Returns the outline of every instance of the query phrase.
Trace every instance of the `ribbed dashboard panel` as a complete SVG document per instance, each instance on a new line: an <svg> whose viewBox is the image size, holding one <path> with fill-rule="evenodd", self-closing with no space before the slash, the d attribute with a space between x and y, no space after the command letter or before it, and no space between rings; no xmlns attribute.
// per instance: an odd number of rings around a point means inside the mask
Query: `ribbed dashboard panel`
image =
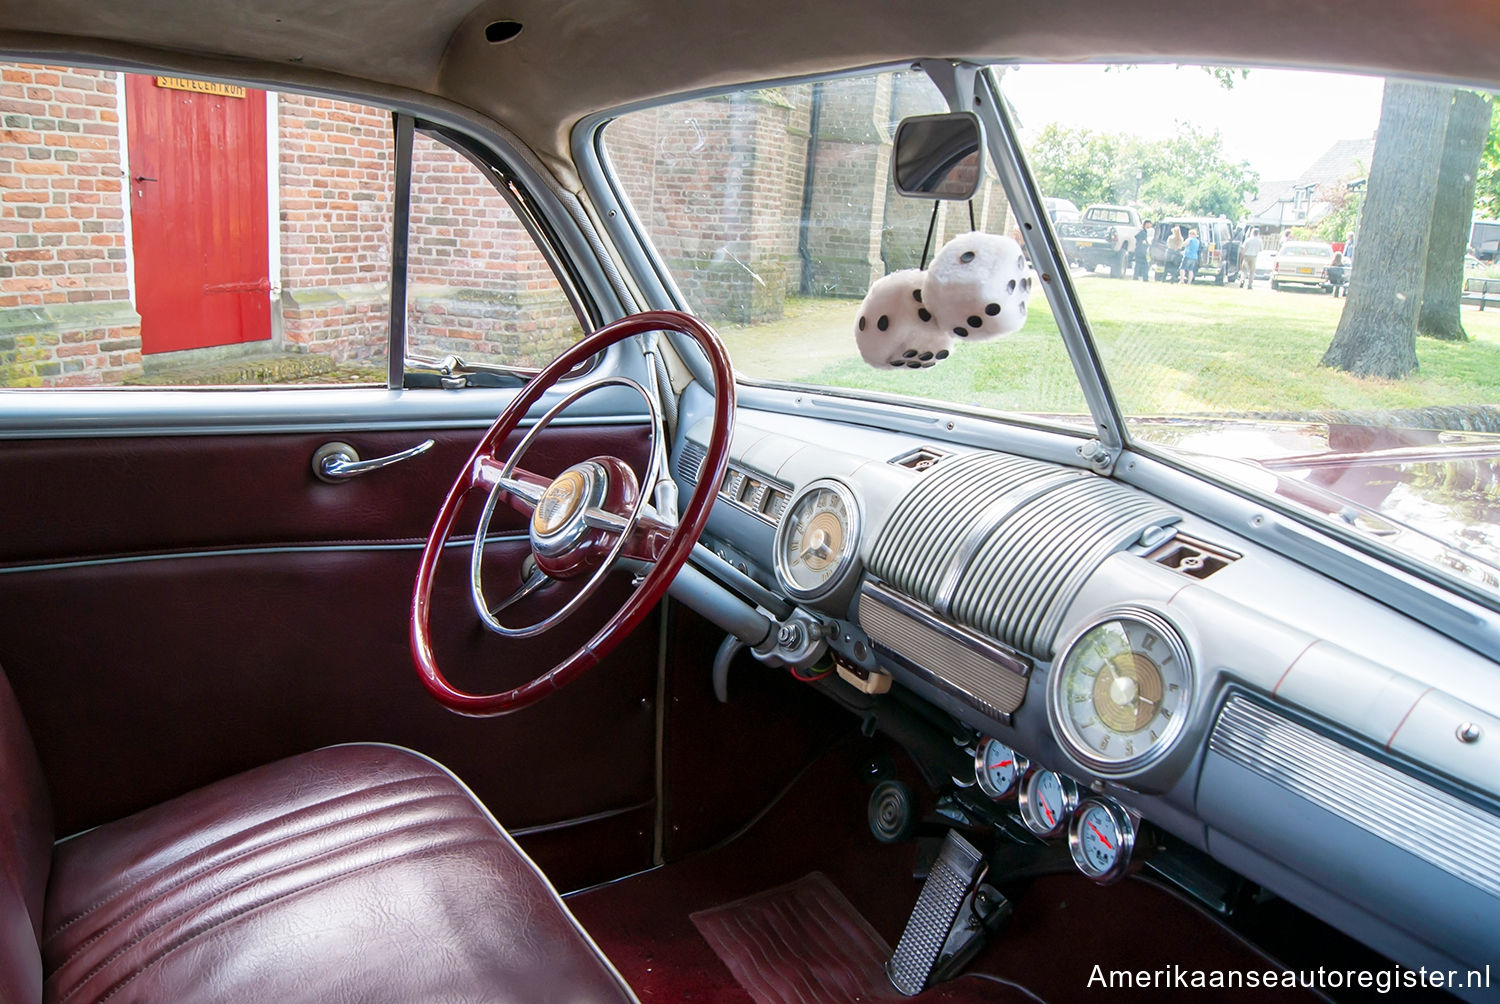
<svg viewBox="0 0 1500 1004"><path fill-rule="evenodd" d="M1175 523L1179 514L1142 493L1084 471L998 454L972 454L949 458L936 465L897 506L871 553L869 569L891 586L957 622L1037 658L1049 658L1067 608L1089 575L1111 554L1130 545L1149 527Z"/></svg>
<svg viewBox="0 0 1500 1004"><path fill-rule="evenodd" d="M1067 474L1066 468L1005 454L979 453L946 458L931 468L920 483L897 505L873 550L869 561L870 569L895 588L929 605L936 605L945 570L958 554L974 525L976 515L1009 494L1033 484Z"/></svg>

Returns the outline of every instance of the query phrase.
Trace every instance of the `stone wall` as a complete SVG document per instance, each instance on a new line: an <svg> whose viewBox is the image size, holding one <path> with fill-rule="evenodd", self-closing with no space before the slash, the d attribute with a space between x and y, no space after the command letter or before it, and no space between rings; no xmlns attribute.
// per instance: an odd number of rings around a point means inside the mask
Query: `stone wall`
<svg viewBox="0 0 1500 1004"><path fill-rule="evenodd" d="M0 386L82 386L115 384L142 372L139 318L129 300L118 106L118 77L116 73L25 64L0 64Z"/></svg>

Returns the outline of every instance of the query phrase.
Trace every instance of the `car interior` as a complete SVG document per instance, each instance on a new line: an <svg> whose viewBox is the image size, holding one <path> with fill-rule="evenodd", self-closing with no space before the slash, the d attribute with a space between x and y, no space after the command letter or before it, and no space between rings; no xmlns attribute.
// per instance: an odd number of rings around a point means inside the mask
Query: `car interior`
<svg viewBox="0 0 1500 1004"><path fill-rule="evenodd" d="M1235 102L1278 72L1357 75L1386 135L1396 101L1458 123L1451 94L1500 89L1499 22L1484 4L1311 6L1285 31L1275 5L979 4L536 2L55 1L0 9L0 1001L1068 1001L1132 990L1144 999L1496 999L1500 954L1500 560L1494 485L1500 484L1500 330L1466 304L1467 345L1412 336L1411 376L1335 374L1309 391L1232 303L1323 327L1294 352L1328 368L1357 309L1389 326L1411 248L1366 236L1406 152L1378 136L1348 298L1276 296L1225 280L1172 290L1069 269L1034 140L1054 71L1101 63L1076 109L1154 76ZM1193 378L1244 385L1225 358L1268 376L1262 399L1207 397ZM1436 218L1448 177L1433 159L1422 220ZM1207 204L1178 203L1165 218L1229 222Z"/></svg>

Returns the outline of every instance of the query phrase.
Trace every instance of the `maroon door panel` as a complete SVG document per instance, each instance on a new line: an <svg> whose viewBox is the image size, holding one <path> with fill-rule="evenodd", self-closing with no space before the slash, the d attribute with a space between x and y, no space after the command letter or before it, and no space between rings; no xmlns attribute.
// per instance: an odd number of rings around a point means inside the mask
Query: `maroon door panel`
<svg viewBox="0 0 1500 1004"><path fill-rule="evenodd" d="M128 74L125 87L132 247L143 352L147 354L263 340L271 338L265 91L220 86L216 93L193 89L194 83L176 78Z"/></svg>
<svg viewBox="0 0 1500 1004"><path fill-rule="evenodd" d="M410 746L453 767L509 827L539 829L525 844L562 886L576 887L649 866L653 839L658 628L653 617L597 669L536 707L499 719L471 720L444 711L426 696L409 661L408 610L420 546L447 485L478 439L477 429L432 433L234 436L40 441L0 444L0 483L23 487L0 498L0 659L33 730L53 796L59 834L95 825L241 769L331 743L374 740ZM484 632L468 604L468 548L455 547L440 561L433 620L441 656L467 684L504 688L549 667L612 613L631 585L624 575L611 580L591 604L551 636L517 643ZM571 428L552 430L528 458L528 465L552 472L588 456L611 452L643 467L646 439L637 427ZM439 441L431 453L335 487L312 477L309 458L318 445L338 437L372 457L403 448L430 434ZM492 595L503 595L527 548L515 538L491 545ZM581 839L607 843L610 853L590 858L575 853ZM589 817L581 829L557 825Z"/></svg>

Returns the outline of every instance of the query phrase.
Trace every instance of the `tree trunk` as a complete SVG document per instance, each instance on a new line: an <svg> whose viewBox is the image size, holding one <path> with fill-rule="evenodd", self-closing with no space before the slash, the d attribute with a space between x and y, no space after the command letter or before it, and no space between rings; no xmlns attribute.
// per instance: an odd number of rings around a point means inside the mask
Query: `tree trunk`
<svg viewBox="0 0 1500 1004"><path fill-rule="evenodd" d="M1430 224L1437 186L1438 151L1445 135L1452 92L1432 85L1387 81L1364 204L1355 243L1355 265L1339 325L1321 364L1362 376L1401 378L1418 368L1415 350L1416 319L1423 287Z"/></svg>
<svg viewBox="0 0 1500 1004"><path fill-rule="evenodd" d="M1487 100L1474 91L1458 90L1452 95L1429 236L1429 242L1424 289L1417 325L1418 334L1451 341L1468 340L1460 316L1465 253L1471 224L1479 160L1490 130L1491 106Z"/></svg>

